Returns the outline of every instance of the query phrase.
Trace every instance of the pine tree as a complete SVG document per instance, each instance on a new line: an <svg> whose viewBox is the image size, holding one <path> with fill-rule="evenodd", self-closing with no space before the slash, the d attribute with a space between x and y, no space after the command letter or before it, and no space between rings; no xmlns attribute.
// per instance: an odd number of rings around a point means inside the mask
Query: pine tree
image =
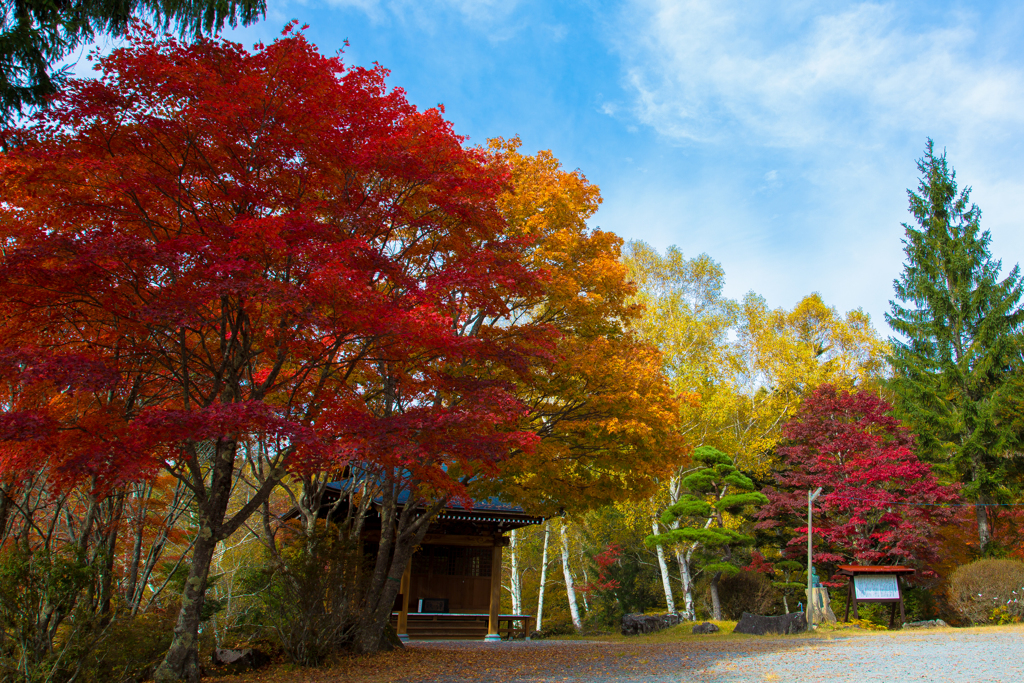
<svg viewBox="0 0 1024 683"><path fill-rule="evenodd" d="M949 478L963 483L962 496L976 502L979 547L983 553L990 551L991 533L986 506L1008 495L1015 463L1005 455L1013 432L998 417L1009 392L1012 360L1019 353L1021 324L1024 316L1021 306L1022 286L1018 265L999 281L1001 262L991 257L989 232L980 230L981 210L970 201L970 187L958 190L955 172L947 163L946 155L936 156L929 138L924 157L917 162L922 175L917 192L908 190L909 207L917 225L904 224L906 262L901 277L894 282L896 300L890 302L892 312L885 320L903 339L893 337L890 361L895 375L891 381L899 414L918 434L921 454L933 460Z"/></svg>
<svg viewBox="0 0 1024 683"><path fill-rule="evenodd" d="M668 532L647 537L646 542L649 546L688 543L699 547L698 557L703 561L703 570L711 575L710 587L715 621L722 618L718 588L721 577L735 575L741 569L733 552L737 548L753 546L754 538L735 529L735 521L752 507L766 504L769 500L755 489L755 483L735 467L731 457L712 447L702 446L694 451L693 460L703 467L685 478L682 483L688 492L662 514L661 522L672 529Z"/></svg>

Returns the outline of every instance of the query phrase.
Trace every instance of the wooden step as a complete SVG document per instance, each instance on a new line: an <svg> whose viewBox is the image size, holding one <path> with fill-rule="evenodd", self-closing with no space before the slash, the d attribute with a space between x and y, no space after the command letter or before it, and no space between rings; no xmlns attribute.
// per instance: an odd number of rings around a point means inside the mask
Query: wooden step
<svg viewBox="0 0 1024 683"><path fill-rule="evenodd" d="M407 624L407 633L410 639L421 640L444 639L471 640L482 640L487 634L489 620L486 615L474 614L461 615L457 613L429 614L409 613ZM397 624L397 618L393 616L392 623Z"/></svg>

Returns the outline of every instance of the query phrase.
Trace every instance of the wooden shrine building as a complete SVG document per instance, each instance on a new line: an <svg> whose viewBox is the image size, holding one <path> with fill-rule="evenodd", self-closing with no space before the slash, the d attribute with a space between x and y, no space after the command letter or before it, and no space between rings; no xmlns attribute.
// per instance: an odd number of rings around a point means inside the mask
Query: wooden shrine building
<svg viewBox="0 0 1024 683"><path fill-rule="evenodd" d="M474 501L468 509L453 502L443 509L432 522L406 570L391 621L401 639L474 639L495 640L515 632L526 634L532 631L533 615L501 614L501 577L503 549L509 544L507 533L515 529L542 523L544 518L527 514L521 508L494 499ZM367 519L364 546L368 550L379 541L380 517L374 514L375 519ZM334 503L325 499L325 507Z"/></svg>

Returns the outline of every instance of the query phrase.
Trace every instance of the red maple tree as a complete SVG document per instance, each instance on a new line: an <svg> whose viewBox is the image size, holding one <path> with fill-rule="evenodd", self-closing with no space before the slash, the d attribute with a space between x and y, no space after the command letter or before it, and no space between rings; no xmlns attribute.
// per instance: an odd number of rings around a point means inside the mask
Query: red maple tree
<svg viewBox="0 0 1024 683"><path fill-rule="evenodd" d="M400 91L385 88L386 70L346 67L339 57L325 58L289 25L281 39L248 52L235 43L207 39L187 45L144 29L97 63L101 79L71 81L65 93L23 129L5 129L0 174L5 200L0 209L0 376L12 389L0 420L0 476L8 480L45 468L59 487L85 486L97 496L165 470L193 493L198 523L174 641L156 678L199 680L196 637L215 545L239 529L288 473L359 465L385 481L401 477L404 489L430 502L464 494L467 479L496 472L501 459L537 440L515 426L524 409L505 383L487 380L496 365L515 369L544 347L542 328L527 321L480 329L479 318L501 319L510 299L533 293L542 275L523 265L524 239L509 233L495 203L507 174L482 151L467 149L437 108L419 112ZM381 587L372 604L389 614L397 583L427 524L411 513L382 547L374 579ZM239 465L254 451L263 458L244 479Z"/></svg>
<svg viewBox="0 0 1024 683"><path fill-rule="evenodd" d="M889 414L892 406L876 395L866 391L847 392L825 385L815 390L801 405L796 414L783 428L784 445L777 450L781 461L774 475L775 484L764 489L770 503L760 510L758 528L788 536L788 556L802 557L807 543L807 491L823 487L823 494L814 502L814 561L829 565L848 563L875 565L899 564L922 565L935 559L933 536L937 527L952 518L953 509L945 505L959 500L955 488L939 484L929 465L919 460L914 452L914 436Z"/></svg>

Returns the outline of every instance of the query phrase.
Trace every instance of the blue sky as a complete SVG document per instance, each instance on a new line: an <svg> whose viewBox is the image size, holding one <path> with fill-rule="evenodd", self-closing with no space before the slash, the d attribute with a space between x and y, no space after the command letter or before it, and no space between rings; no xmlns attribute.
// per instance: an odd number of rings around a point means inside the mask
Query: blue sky
<svg viewBox="0 0 1024 683"><path fill-rule="evenodd" d="M731 297L756 290L773 306L790 306L813 290L842 311L862 306L886 335L883 316L903 259L901 222L908 220L905 188L916 186L916 165L929 135L947 152L962 184L970 184L1005 270L1022 259L1024 235L1024 4L1017 2L960 3L930 2L870 3L789 0L774 7L765 2L628 0L623 2L502 0L269 0L266 20L228 35L246 44L273 38L289 18L310 24L308 35L326 54L336 52L347 38L346 62L365 66L376 61L392 71L391 84L405 89L413 103L425 107L443 103L457 131L480 144L490 137L520 135L527 151L550 149L569 168L579 168L602 189L604 203L593 223L629 239L642 239L660 248L676 244L689 256L705 252L723 264Z"/></svg>

